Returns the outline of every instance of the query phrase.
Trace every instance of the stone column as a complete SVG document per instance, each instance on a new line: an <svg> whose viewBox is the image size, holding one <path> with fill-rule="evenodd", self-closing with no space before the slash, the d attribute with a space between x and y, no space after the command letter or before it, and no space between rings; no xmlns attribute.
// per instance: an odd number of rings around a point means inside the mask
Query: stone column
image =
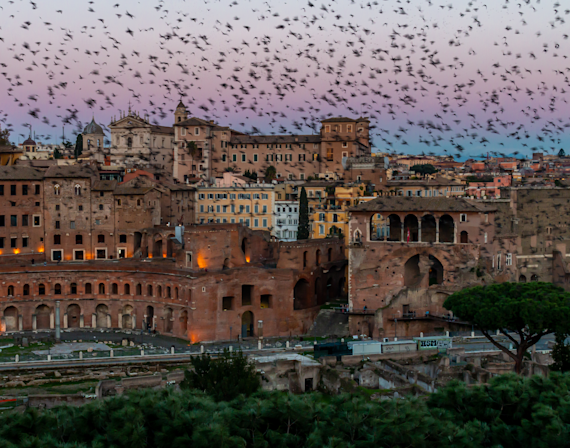
<svg viewBox="0 0 570 448"><path fill-rule="evenodd" d="M92 318L91 321L92 325L91 328L96 328L97 324L96 326L96 314L94 314L96 313L92 314Z"/></svg>
<svg viewBox="0 0 570 448"><path fill-rule="evenodd" d="M19 315L18 318L18 325L19 331L23 331L23 315Z"/></svg>
<svg viewBox="0 0 570 448"><path fill-rule="evenodd" d="M60 340L60 324L61 326L60 319L60 301L56 301L55 310L55 338L58 343Z"/></svg>
<svg viewBox="0 0 570 448"><path fill-rule="evenodd" d="M145 313L143 316L143 319L141 323L141 329L146 330L147 316Z"/></svg>
<svg viewBox="0 0 570 448"><path fill-rule="evenodd" d="M37 316L38 315L34 314L32 316L32 330L37 330Z"/></svg>
<svg viewBox="0 0 570 448"><path fill-rule="evenodd" d="M454 220L454 232L453 243L456 244L457 244L457 224Z"/></svg>
<svg viewBox="0 0 570 448"><path fill-rule="evenodd" d="M422 242L422 240L421 219L418 219L418 242Z"/></svg>
<svg viewBox="0 0 570 448"><path fill-rule="evenodd" d="M111 314L107 314L107 328L112 328Z"/></svg>
<svg viewBox="0 0 570 448"><path fill-rule="evenodd" d="M84 328L85 325L84 320L84 316L82 313L80 316L80 325L79 323L80 328Z"/></svg>
<svg viewBox="0 0 570 448"><path fill-rule="evenodd" d="M54 329L55 327L55 316L53 311L51 312L50 313L50 329Z"/></svg>
<svg viewBox="0 0 570 448"><path fill-rule="evenodd" d="M118 314L118 326L121 330L123 328L122 325L122 314L120 311Z"/></svg>
<svg viewBox="0 0 570 448"><path fill-rule="evenodd" d="M439 243L439 218L437 218L435 219L436 223L436 243Z"/></svg>
<svg viewBox="0 0 570 448"><path fill-rule="evenodd" d="M136 315L132 315L132 328L133 330L136 329Z"/></svg>
<svg viewBox="0 0 570 448"><path fill-rule="evenodd" d="M404 242L404 224L405 223L401 222L401 240L399 241Z"/></svg>
<svg viewBox="0 0 570 448"><path fill-rule="evenodd" d="M157 316L155 315L154 314L152 324L152 328L150 329L155 330L153 329L157 328L156 319L157 321Z"/></svg>
<svg viewBox="0 0 570 448"><path fill-rule="evenodd" d="M63 328L66 329L68 328L68 314L66 313L64 313L63 318Z"/></svg>

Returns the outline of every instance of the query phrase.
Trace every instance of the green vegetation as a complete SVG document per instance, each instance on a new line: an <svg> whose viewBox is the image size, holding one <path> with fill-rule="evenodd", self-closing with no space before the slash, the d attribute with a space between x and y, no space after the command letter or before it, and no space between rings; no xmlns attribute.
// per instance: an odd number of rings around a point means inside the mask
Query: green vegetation
<svg viewBox="0 0 570 448"><path fill-rule="evenodd" d="M425 175L433 174L437 172L437 169L431 164L421 164L419 165L411 166L410 171L416 172L414 173L426 176Z"/></svg>
<svg viewBox="0 0 570 448"><path fill-rule="evenodd" d="M479 177L475 176L467 176L466 179L467 183L474 182L488 183L493 181L494 178L491 176L483 176Z"/></svg>
<svg viewBox="0 0 570 448"><path fill-rule="evenodd" d="M9 129L4 129L3 131L0 127L0 146L10 146L11 144L9 139L10 137L10 133Z"/></svg>
<svg viewBox="0 0 570 448"><path fill-rule="evenodd" d="M550 283L536 282L529 283L505 283L486 286L478 286L457 292L448 297L444 303L445 308L452 311L459 319L466 321L477 327L490 342L509 356L515 361L515 369L518 374L521 370L523 359L528 349L537 343L543 336L553 333L565 333L570 327L570 295L561 288ZM515 353L510 352L509 346L501 344L491 332L498 331L507 337L509 345L513 346ZM518 337L513 337L513 332Z"/></svg>
<svg viewBox="0 0 570 448"><path fill-rule="evenodd" d="M558 157L565 157L566 155L564 149L561 148L558 153Z"/></svg>
<svg viewBox="0 0 570 448"><path fill-rule="evenodd" d="M248 398L241 396L230 402L217 402L202 392L189 390L178 392L170 388L135 392L92 403L79 408L65 406L43 411L28 409L20 413L6 412L0 415L0 444L1 448L32 447L113 447L154 448L273 447L277 448L310 447L338 447L365 448L370 447L467 448L486 447L541 448L566 446L570 437L570 405L567 398L570 387L570 375L555 373L550 378L536 377L525 379L512 374L491 378L488 385L470 387L455 381L425 399L408 398L400 400L371 401L372 394L385 392L362 390L353 395L326 396L318 393L295 395L279 392L257 392Z"/></svg>
<svg viewBox="0 0 570 448"><path fill-rule="evenodd" d="M549 367L553 371L566 372L570 370L570 344L566 342L566 338L567 339L569 335L561 332L556 335L556 343L552 350L552 356L554 363Z"/></svg>
<svg viewBox="0 0 570 448"><path fill-rule="evenodd" d="M267 167L265 171L265 181L267 182L271 182L275 179L276 179L277 174L276 169L273 165L271 165Z"/></svg>
<svg viewBox="0 0 570 448"><path fill-rule="evenodd" d="M244 177L248 177L250 179L254 181L257 181L257 176L258 178L257 172L253 171L254 172L251 172L248 170L247 169L243 175Z"/></svg>
<svg viewBox="0 0 570 448"><path fill-rule="evenodd" d="M207 353L196 357L192 357L190 361L194 370L185 370L185 379L181 384L181 388L186 389L197 389L205 392L210 395L217 401L230 401L236 398L241 394L248 396L257 391L260 386L259 378L256 372L255 365L249 362L247 357L240 351L232 354L228 349L224 349L223 354L217 358L211 358Z"/></svg>
<svg viewBox="0 0 570 448"><path fill-rule="evenodd" d="M78 134L76 140L74 152L74 158L76 159L80 156L81 156L83 148L83 138L82 134Z"/></svg>
<svg viewBox="0 0 570 448"><path fill-rule="evenodd" d="M298 240L304 240L310 238L310 230L309 215L308 200L306 191L304 187L301 188L299 207L299 221L297 237Z"/></svg>

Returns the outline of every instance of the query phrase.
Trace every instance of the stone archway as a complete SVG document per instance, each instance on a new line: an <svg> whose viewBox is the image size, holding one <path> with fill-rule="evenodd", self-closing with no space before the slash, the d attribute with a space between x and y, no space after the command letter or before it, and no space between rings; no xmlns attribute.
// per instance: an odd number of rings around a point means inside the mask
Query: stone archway
<svg viewBox="0 0 570 448"><path fill-rule="evenodd" d="M440 218L439 223L439 243L454 243L454 239L455 231L454 222L453 218L449 215L445 214Z"/></svg>
<svg viewBox="0 0 570 448"><path fill-rule="evenodd" d="M18 312L17 308L13 306L9 306L4 310L5 330L8 332L13 331L19 331L18 318Z"/></svg>
<svg viewBox="0 0 570 448"><path fill-rule="evenodd" d="M436 221L433 215L428 214L421 217L421 238L422 242L435 243L436 241Z"/></svg>
<svg viewBox="0 0 570 448"><path fill-rule="evenodd" d="M79 304L70 304L67 308L66 315L67 313L67 328L80 328L80 322L81 310Z"/></svg>
<svg viewBox="0 0 570 448"><path fill-rule="evenodd" d="M99 328L108 328L108 319L109 311L107 305L103 304L99 304L96 308L96 327Z"/></svg>
<svg viewBox="0 0 570 448"><path fill-rule="evenodd" d="M414 256L413 256L405 263L404 268L404 286L413 288L418 287L421 279L421 276L419 264L420 258L419 254Z"/></svg>
<svg viewBox="0 0 570 448"><path fill-rule="evenodd" d="M36 316L36 329L41 330L51 329L51 320L50 318L51 312L50 308L46 305L42 304L37 307L35 312Z"/></svg>
<svg viewBox="0 0 570 448"><path fill-rule="evenodd" d="M299 279L294 288L294 309L297 310L304 309L309 307L309 302L308 298L309 292L309 283L304 279Z"/></svg>
<svg viewBox="0 0 570 448"><path fill-rule="evenodd" d="M410 214L405 217L404 222L404 241L414 242L418 241L419 234L419 230L418 219L415 215Z"/></svg>
<svg viewBox="0 0 570 448"><path fill-rule="evenodd" d="M188 330L188 311L185 310L181 312L180 317L180 328L182 333L186 334Z"/></svg>
<svg viewBox="0 0 570 448"><path fill-rule="evenodd" d="M152 254L153 258L163 258L163 242L161 238L157 237L153 244L153 252Z"/></svg>
<svg viewBox="0 0 570 448"><path fill-rule="evenodd" d="M389 229L388 241L401 241L401 235L402 225L401 220L399 216L394 214L388 215Z"/></svg>
<svg viewBox="0 0 570 448"><path fill-rule="evenodd" d="M145 318L146 329L154 330L154 307L151 306L147 306L146 309L146 320Z"/></svg>
<svg viewBox="0 0 570 448"><path fill-rule="evenodd" d="M133 307L128 304L123 307L122 312L122 328L125 329L132 329L133 327Z"/></svg>
<svg viewBox="0 0 570 448"><path fill-rule="evenodd" d="M254 316L252 312L251 311L247 311L242 314L242 336L243 338L248 337L253 337L254 335Z"/></svg>
<svg viewBox="0 0 570 448"><path fill-rule="evenodd" d="M444 279L444 271L442 263L433 255L429 255L429 259L431 263L431 266L429 270L429 286L436 284L442 284Z"/></svg>
<svg viewBox="0 0 570 448"><path fill-rule="evenodd" d="M164 310L164 332L167 333L172 333L173 329L173 309L167 306Z"/></svg>

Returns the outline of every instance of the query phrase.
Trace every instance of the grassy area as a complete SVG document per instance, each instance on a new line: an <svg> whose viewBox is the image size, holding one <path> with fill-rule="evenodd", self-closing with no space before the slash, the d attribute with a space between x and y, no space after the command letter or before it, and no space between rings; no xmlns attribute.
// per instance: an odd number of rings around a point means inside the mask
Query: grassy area
<svg viewBox="0 0 570 448"><path fill-rule="evenodd" d="M32 343L27 347L22 347L15 345L11 347L2 349L0 352L1 355L6 356L13 356L17 354L21 355L30 354L34 351L39 350L46 350L54 346L54 342L48 342L44 343L38 342L36 343ZM15 344L15 341L12 339L0 339L0 346L11 344Z"/></svg>

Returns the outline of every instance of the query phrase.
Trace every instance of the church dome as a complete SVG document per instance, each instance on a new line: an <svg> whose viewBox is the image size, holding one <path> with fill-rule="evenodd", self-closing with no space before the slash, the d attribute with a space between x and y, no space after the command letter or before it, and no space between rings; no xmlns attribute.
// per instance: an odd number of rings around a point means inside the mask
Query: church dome
<svg viewBox="0 0 570 448"><path fill-rule="evenodd" d="M28 138L23 142L23 146L36 146L36 142L30 138Z"/></svg>
<svg viewBox="0 0 570 448"><path fill-rule="evenodd" d="M104 132L101 126L98 125L93 118L91 122L86 126L83 132L83 134L103 134L104 136Z"/></svg>

